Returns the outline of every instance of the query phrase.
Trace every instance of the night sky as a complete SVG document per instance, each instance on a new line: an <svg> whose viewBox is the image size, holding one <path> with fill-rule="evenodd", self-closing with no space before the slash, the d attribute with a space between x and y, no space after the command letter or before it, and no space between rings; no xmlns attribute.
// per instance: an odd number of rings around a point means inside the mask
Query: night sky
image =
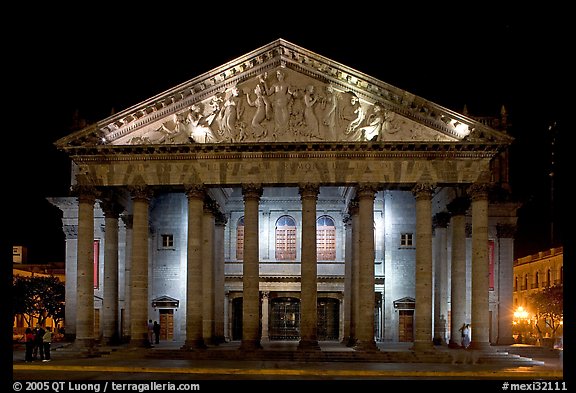
<svg viewBox="0 0 576 393"><path fill-rule="evenodd" d="M92 123L136 104L275 40L281 38L440 105L461 112L465 104L471 115L498 115L502 105L507 108L512 126L510 133L516 139L511 151L511 182L515 197L525 203L519 212L515 257L520 257L561 244L562 228L558 221L554 226L555 240L551 241L550 214L559 205L563 187L560 148L556 152L556 171L551 184L551 123L556 121L556 146L562 146L567 128L561 121L558 106L560 92L564 90L566 65L563 27L539 11L530 18L510 10L475 10L458 15L455 10L415 13L415 9L374 14L368 9L354 11L335 7L303 16L292 3L285 3L282 10L236 15L237 9L229 9L224 19L216 9L194 11L155 9L147 15L141 15L142 10L70 13L48 18L40 12L28 19L28 37L21 36L10 45L17 70L6 78L16 78L21 99L13 99L23 114L3 130L10 135L4 149L13 150L9 166L10 183L9 244L27 246L30 264L64 261L64 236L61 230L60 211L45 200L46 196L68 196L70 166L66 156L55 149L54 142L69 133L75 112Z"/></svg>

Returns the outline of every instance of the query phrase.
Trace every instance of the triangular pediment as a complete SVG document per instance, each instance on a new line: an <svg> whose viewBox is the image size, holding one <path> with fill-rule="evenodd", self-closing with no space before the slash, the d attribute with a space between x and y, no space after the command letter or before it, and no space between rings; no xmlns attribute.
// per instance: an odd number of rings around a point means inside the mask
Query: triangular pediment
<svg viewBox="0 0 576 393"><path fill-rule="evenodd" d="M57 141L59 148L111 145L172 145L224 143L228 144L290 142L360 142L364 141L405 142L456 142L463 141L509 143L512 138L469 117L450 110L281 39L279 39L217 68Z"/></svg>

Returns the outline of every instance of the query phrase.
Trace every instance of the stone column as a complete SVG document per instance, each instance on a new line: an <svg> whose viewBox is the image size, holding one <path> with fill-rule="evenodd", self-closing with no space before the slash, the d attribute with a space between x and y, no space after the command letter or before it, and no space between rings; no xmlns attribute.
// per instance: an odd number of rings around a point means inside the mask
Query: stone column
<svg viewBox="0 0 576 393"><path fill-rule="evenodd" d="M318 185L314 184L304 184L299 187L299 191L302 203L302 240L301 263L301 338L297 349L303 350L320 350L317 338L317 267L316 228L316 206L319 189Z"/></svg>
<svg viewBox="0 0 576 393"><path fill-rule="evenodd" d="M498 334L497 345L510 345L514 343L512 328L514 308L513 303L513 261L514 238L516 231L516 226L511 224L499 224L497 227L497 233L499 244L500 256L498 260L499 265L498 296L499 301L498 318Z"/></svg>
<svg viewBox="0 0 576 393"><path fill-rule="evenodd" d="M206 348L203 335L203 265L202 261L203 217L203 209L205 194L204 186L196 184L186 186L186 193L188 200L188 207L187 272L186 307L186 339L182 349L193 350Z"/></svg>
<svg viewBox="0 0 576 393"><path fill-rule="evenodd" d="M148 246L149 224L149 202L152 195L151 190L145 186L136 186L130 188L132 199L133 210L132 249L132 259L130 277L130 306L131 310L130 315L131 323L130 346L136 346L140 347L149 346L147 330L149 302L148 289Z"/></svg>
<svg viewBox="0 0 576 393"><path fill-rule="evenodd" d="M342 311L343 328L342 343L346 345L350 342L351 334L352 312L352 239L351 216L347 215L344 219L345 235L345 266L344 287L342 304L343 312Z"/></svg>
<svg viewBox="0 0 576 393"><path fill-rule="evenodd" d="M455 348L461 347L461 332L459 330L463 323L467 323L466 318L466 219L465 215L469 207L469 200L465 197L457 197L448 204L447 208L452 216L451 221L451 270L450 274L451 284L451 314L450 331L449 348Z"/></svg>
<svg viewBox="0 0 576 393"><path fill-rule="evenodd" d="M94 205L98 193L96 189L90 186L79 185L74 187L74 189L78 196L78 227L77 268L76 335L74 346L83 352L91 353L95 351L94 324L95 320L94 315Z"/></svg>
<svg viewBox="0 0 576 393"><path fill-rule="evenodd" d="M214 343L218 344L226 341L225 336L225 328L224 324L225 318L225 267L224 244L224 236L226 223L227 221L225 216L218 212L215 217L215 228L214 251L215 256L214 260L215 266L214 272L215 276L214 301L214 312L215 324Z"/></svg>
<svg viewBox="0 0 576 393"><path fill-rule="evenodd" d="M486 349L490 347L489 336L489 280L488 237L488 184L482 183L476 183L471 186L468 191L471 197L472 213L472 288L471 315L472 319L471 324L471 338L470 349Z"/></svg>
<svg viewBox="0 0 576 393"><path fill-rule="evenodd" d="M349 209L352 219L351 229L352 231L351 237L352 254L351 261L352 265L351 292L351 317L350 338L348 342L348 346L354 346L358 340L357 333L357 328L360 317L360 251L360 235L359 237L360 230L359 207L358 199L356 199L351 201Z"/></svg>
<svg viewBox="0 0 576 393"><path fill-rule="evenodd" d="M132 256L131 257L133 232L133 216L128 214L123 214L121 218L125 225L126 229L125 251L124 260L124 310L122 323L123 327L121 332L123 341L128 342L130 341L131 328L130 305L131 294L130 287Z"/></svg>
<svg viewBox="0 0 576 393"><path fill-rule="evenodd" d="M244 218L245 229L244 238L243 285L243 318L241 350L252 350L261 349L259 329L260 316L259 309L260 305L259 292L259 201L262 194L262 189L260 185L252 184L247 184L242 187L245 205Z"/></svg>
<svg viewBox="0 0 576 393"><path fill-rule="evenodd" d="M374 338L375 283L375 270L374 265L375 261L374 222L374 200L377 187L372 184L360 184L357 189L357 195L359 202L359 300L359 316L356 326L356 336L357 340L355 347L357 350L368 351L378 350Z"/></svg>
<svg viewBox="0 0 576 393"><path fill-rule="evenodd" d="M435 248L435 256L433 260L434 266L434 326L434 342L437 346L445 344L448 330L447 322L448 318L447 311L447 307L448 295L447 297L448 279L447 272L448 266L447 255L448 257L447 227L450 220L450 214L446 212L440 212L433 217Z"/></svg>
<svg viewBox="0 0 576 393"><path fill-rule="evenodd" d="M119 235L119 216L124 209L121 205L116 202L113 195L99 202L105 216L104 267L102 320L103 322L103 341L108 344L119 344L120 340L119 325L119 278L118 274L119 254L118 255L119 247L118 241Z"/></svg>
<svg viewBox="0 0 576 393"><path fill-rule="evenodd" d="M209 200L205 200L204 204L202 230L203 230L202 263L202 278L203 300L202 304L203 310L203 337L205 342L213 345L213 341L215 330L215 321L214 317L215 307L215 282L214 259L214 235L215 221L213 212L215 209L214 203Z"/></svg>
<svg viewBox="0 0 576 393"><path fill-rule="evenodd" d="M423 350L430 350L432 346L432 234L432 224L431 201L435 186L430 184L421 183L416 185L412 191L416 200L416 263L415 290L416 294L415 305L415 332L413 349L418 351Z"/></svg>
<svg viewBox="0 0 576 393"><path fill-rule="evenodd" d="M269 341L269 291L262 291L262 322L261 320L262 327L262 334L261 341Z"/></svg>

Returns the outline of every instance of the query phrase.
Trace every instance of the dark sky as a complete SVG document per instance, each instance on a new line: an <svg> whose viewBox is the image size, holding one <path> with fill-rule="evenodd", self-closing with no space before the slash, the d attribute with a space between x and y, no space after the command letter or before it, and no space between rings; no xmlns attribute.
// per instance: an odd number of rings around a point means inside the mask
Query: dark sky
<svg viewBox="0 0 576 393"><path fill-rule="evenodd" d="M142 16L142 8L122 11L115 9L62 13L50 8L50 18L39 11L27 20L27 36L20 35L10 43L16 71L5 75L17 82L21 99L14 99L23 115L4 131L10 131L8 148L14 150L10 160L10 243L27 246L30 263L63 261L64 255L64 237L61 230L59 210L45 201L48 196L66 196L70 184L68 159L54 148L54 142L69 133L75 111L90 121L97 121L162 92L275 40L281 38L443 106L460 112L466 104L471 115L497 115L502 105L507 108L513 127L510 132L517 139L512 149L511 171L513 191L525 203L520 212L515 258L550 247L550 142L548 126L556 120L558 133L557 145L561 144L566 130L559 117L558 96L565 83L566 60L563 27L550 19L547 13L534 12L534 18L521 16L512 10L472 10L459 14L455 11L406 9L401 11L388 9L376 13L363 6L362 10L331 6L318 13L298 11L295 3L284 3L279 11L269 10L261 14L240 8L226 8L224 18L218 9L202 10L163 9L159 6ZM557 169L555 186L556 193L561 195L561 169ZM558 223L555 229L560 244L561 231Z"/></svg>

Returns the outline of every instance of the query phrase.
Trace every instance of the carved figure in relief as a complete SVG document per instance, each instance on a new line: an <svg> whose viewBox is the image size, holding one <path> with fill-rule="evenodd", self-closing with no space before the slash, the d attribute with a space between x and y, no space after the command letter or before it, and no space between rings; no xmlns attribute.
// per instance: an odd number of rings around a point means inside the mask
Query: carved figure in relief
<svg viewBox="0 0 576 393"><path fill-rule="evenodd" d="M375 140L381 138L381 134L385 123L385 115L383 109L380 104L376 103L372 108L366 115L365 125L359 128L361 135L361 140Z"/></svg>
<svg viewBox="0 0 576 393"><path fill-rule="evenodd" d="M267 97L263 96L262 85L258 83L254 89L255 96L257 97L253 100L251 100L249 92L246 95L246 100L250 106L256 107L256 113L255 113L251 123L256 138L266 137L267 133L267 129L260 124L265 120L269 120L271 116L271 107Z"/></svg>
<svg viewBox="0 0 576 393"><path fill-rule="evenodd" d="M332 86L328 84L325 88L325 94L321 100L321 106L323 113L322 124L328 128L328 134L326 137L327 140L336 140L336 133L335 129L336 125L337 101L337 96Z"/></svg>
<svg viewBox="0 0 576 393"><path fill-rule="evenodd" d="M360 105L358 97L353 92L346 92L343 100L343 104L339 112L339 129L343 131L347 140L355 140L359 137L355 131L360 124L363 118L363 111Z"/></svg>
<svg viewBox="0 0 576 393"><path fill-rule="evenodd" d="M267 74L261 79L263 84L266 88L266 93L268 96L273 95L273 106L275 126L275 134L278 135L287 132L290 113L289 110L289 105L293 92L292 88L285 80L285 75L282 70L278 70L276 73L277 82L273 83L269 88L265 81Z"/></svg>
<svg viewBox="0 0 576 393"><path fill-rule="evenodd" d="M191 137L195 142L202 143L213 143L219 141L209 127L208 119L203 114L202 108L200 104L193 104L190 108L186 120L191 130Z"/></svg>
<svg viewBox="0 0 576 393"><path fill-rule="evenodd" d="M314 93L315 88L314 85L308 85L304 96L305 108L304 113L304 117L307 128L309 138L315 138L320 139L319 128L318 120L314 112L314 106L317 102L317 98Z"/></svg>
<svg viewBox="0 0 576 393"><path fill-rule="evenodd" d="M138 137L132 138L129 143L132 144L161 144L168 143L181 144L190 142L190 130L183 118L182 114L174 114L170 120L166 121L158 128L147 132L143 135Z"/></svg>
<svg viewBox="0 0 576 393"><path fill-rule="evenodd" d="M239 88L234 87L228 92L227 97L224 101L219 114L220 122L220 130L224 138L232 142L237 142L243 140L244 135L241 127L237 123L243 114L242 102L239 96Z"/></svg>

